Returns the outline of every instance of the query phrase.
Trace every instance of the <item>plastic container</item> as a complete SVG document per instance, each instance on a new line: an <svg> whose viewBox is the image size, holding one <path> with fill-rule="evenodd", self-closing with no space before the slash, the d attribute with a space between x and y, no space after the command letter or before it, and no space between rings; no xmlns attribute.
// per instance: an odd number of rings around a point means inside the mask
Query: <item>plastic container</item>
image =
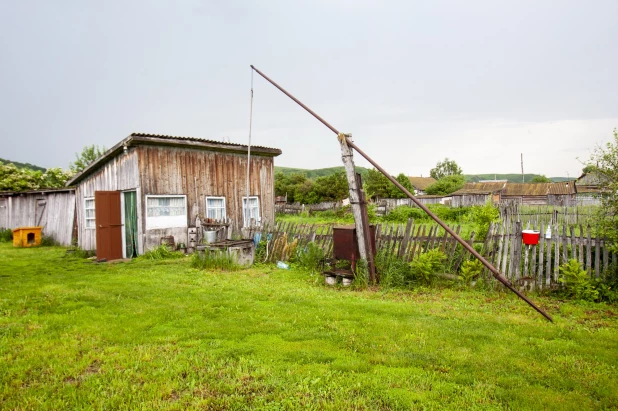
<svg viewBox="0 0 618 411"><path fill-rule="evenodd" d="M289 265L281 261L278 261L277 263L277 267L281 269L284 269L288 270L289 269Z"/></svg>
<svg viewBox="0 0 618 411"><path fill-rule="evenodd" d="M539 231L531 230L523 230L522 233L522 239L525 245L537 245L539 241L540 236L540 232Z"/></svg>

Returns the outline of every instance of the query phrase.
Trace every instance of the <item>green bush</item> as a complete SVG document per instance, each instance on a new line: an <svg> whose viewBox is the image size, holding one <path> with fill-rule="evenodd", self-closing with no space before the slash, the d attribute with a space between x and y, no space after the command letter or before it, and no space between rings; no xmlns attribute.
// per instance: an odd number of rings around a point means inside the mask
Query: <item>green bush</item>
<svg viewBox="0 0 618 411"><path fill-rule="evenodd" d="M13 239L12 230L10 229L0 229L0 242L11 242Z"/></svg>
<svg viewBox="0 0 618 411"><path fill-rule="evenodd" d="M470 218L472 222L476 224L477 228L476 235L476 240L482 241L486 238L489 228L490 223L494 222L499 220L499 211L491 202L487 202L484 206L473 206L470 214Z"/></svg>
<svg viewBox="0 0 618 411"><path fill-rule="evenodd" d="M459 277L465 284L469 284L482 273L483 265L481 261L476 258L472 260L468 260L464 261L462 265L460 270Z"/></svg>
<svg viewBox="0 0 618 411"><path fill-rule="evenodd" d="M226 252L219 251L215 252L210 252L206 251L204 254L194 253L191 260L191 266L200 269L212 270L231 271L236 271L242 269L234 257Z"/></svg>
<svg viewBox="0 0 618 411"><path fill-rule="evenodd" d="M560 272L559 282L563 284L566 295L573 298L588 301L594 301L598 299L599 293L595 288L595 287L587 272L583 270L579 262L576 259L572 259L561 265L559 270Z"/></svg>
<svg viewBox="0 0 618 411"><path fill-rule="evenodd" d="M146 252L137 258L144 259L153 260L172 259L185 257L182 253L174 251L170 251L167 246L163 245L158 246L158 247Z"/></svg>
<svg viewBox="0 0 618 411"><path fill-rule="evenodd" d="M412 218L417 222L422 221L426 221L431 218L422 210L420 208L407 206L397 206L387 214L381 218L383 222L398 223L405 223L408 219Z"/></svg>
<svg viewBox="0 0 618 411"><path fill-rule="evenodd" d="M444 270L444 262L446 258L445 254L438 250L431 250L420 255L410 262L410 270L411 278L413 281L422 283L428 285L432 284L436 277L436 274Z"/></svg>
<svg viewBox="0 0 618 411"><path fill-rule="evenodd" d="M257 263L261 263L265 262L267 255L267 241L265 238L261 238L255 249L254 260Z"/></svg>
<svg viewBox="0 0 618 411"><path fill-rule="evenodd" d="M409 281L411 278L411 272L409 264L403 260L391 254L384 250L382 250L377 253L375 260L376 269L380 277L380 286L387 288L401 288L409 285Z"/></svg>
<svg viewBox="0 0 618 411"><path fill-rule="evenodd" d="M452 207L441 204L429 204L428 208L442 220L444 221L457 222L461 222L467 220L472 210L472 207Z"/></svg>
<svg viewBox="0 0 618 411"><path fill-rule="evenodd" d="M311 272L318 271L323 261L324 257L324 251L318 245L313 242L309 242L304 249L297 248L296 262L298 266Z"/></svg>

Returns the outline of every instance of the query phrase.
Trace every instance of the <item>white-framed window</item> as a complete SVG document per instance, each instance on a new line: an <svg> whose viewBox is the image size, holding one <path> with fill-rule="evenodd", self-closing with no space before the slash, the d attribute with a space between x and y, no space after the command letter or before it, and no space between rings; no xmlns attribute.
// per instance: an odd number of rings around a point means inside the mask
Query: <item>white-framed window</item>
<svg viewBox="0 0 618 411"><path fill-rule="evenodd" d="M226 204L225 197L206 197L206 218L217 220L226 220Z"/></svg>
<svg viewBox="0 0 618 411"><path fill-rule="evenodd" d="M182 227L187 227L187 216L186 195L146 195L146 229L156 229Z"/></svg>
<svg viewBox="0 0 618 411"><path fill-rule="evenodd" d="M259 207L259 198L256 196L249 196L248 199L248 216L250 220L250 223L259 224L261 220L260 216ZM246 225L245 219L247 218L247 197L243 197L243 222L244 220Z"/></svg>
<svg viewBox="0 0 618 411"><path fill-rule="evenodd" d="M84 198L84 202L85 218L84 223L85 223L84 227L87 229L96 229L95 216L95 200L93 196L89 198Z"/></svg>

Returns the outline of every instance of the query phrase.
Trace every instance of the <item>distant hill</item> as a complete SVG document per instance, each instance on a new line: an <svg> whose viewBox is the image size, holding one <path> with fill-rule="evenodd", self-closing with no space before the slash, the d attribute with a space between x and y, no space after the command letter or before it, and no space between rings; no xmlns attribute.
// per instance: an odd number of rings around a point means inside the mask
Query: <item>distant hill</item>
<svg viewBox="0 0 618 411"><path fill-rule="evenodd" d="M344 171L344 167L342 166L318 169L303 169L297 168L281 167L275 166L275 173L281 172L285 175L288 175L296 173L303 173L310 179L315 179L319 177L326 176L339 172ZM355 170L363 176L367 174L368 170L367 168L356 166Z"/></svg>
<svg viewBox="0 0 618 411"><path fill-rule="evenodd" d="M0 157L0 161L4 164L8 164L10 163L14 164L17 168L27 168L32 170L45 172L47 168L43 168L29 163L22 163L5 159L1 158Z"/></svg>
<svg viewBox="0 0 618 411"><path fill-rule="evenodd" d="M478 182L482 180L506 180L510 182L517 183L522 183L522 174L491 174L487 174L465 175L466 182ZM572 178L562 177L549 177L550 181L557 182L573 180ZM530 182L534 177L540 175L534 174L524 174L525 182Z"/></svg>

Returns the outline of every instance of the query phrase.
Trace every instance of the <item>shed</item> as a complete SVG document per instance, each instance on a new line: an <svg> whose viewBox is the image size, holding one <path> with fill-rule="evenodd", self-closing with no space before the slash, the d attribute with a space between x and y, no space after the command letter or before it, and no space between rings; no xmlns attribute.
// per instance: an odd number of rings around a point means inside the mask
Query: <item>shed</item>
<svg viewBox="0 0 618 411"><path fill-rule="evenodd" d="M232 231L238 233L244 222L247 206L249 215L248 225L274 224L274 158L282 153L280 149L257 146L251 146L249 197L246 198L247 146L199 138L139 133L133 133L115 145L66 184L76 186L76 196L79 246L87 250L96 250L98 258L112 259L135 256L159 245L163 237L173 236L175 243L189 244L189 231L195 232L196 221L219 221L229 225Z"/></svg>
<svg viewBox="0 0 618 411"><path fill-rule="evenodd" d="M451 194L452 199L450 204L454 207L478 205L483 205L490 200L494 203L500 202L502 193L504 190L507 183L504 181L497 181L499 182L465 183L461 189Z"/></svg>
<svg viewBox="0 0 618 411"><path fill-rule="evenodd" d="M538 183L507 183L505 189L502 194L502 200L515 202L526 205L548 205L569 206L575 204L575 194L576 194L574 181L566 182Z"/></svg>
<svg viewBox="0 0 618 411"><path fill-rule="evenodd" d="M68 246L72 243L75 215L75 190L71 188L63 188L61 189L50 189L19 192L0 192L0 228L13 229L26 226L42 226L42 234L53 238L62 245Z"/></svg>
<svg viewBox="0 0 618 411"><path fill-rule="evenodd" d="M414 188L416 196L424 195L426 194L425 189L429 186L438 181L432 177L421 177L407 176L410 182Z"/></svg>

